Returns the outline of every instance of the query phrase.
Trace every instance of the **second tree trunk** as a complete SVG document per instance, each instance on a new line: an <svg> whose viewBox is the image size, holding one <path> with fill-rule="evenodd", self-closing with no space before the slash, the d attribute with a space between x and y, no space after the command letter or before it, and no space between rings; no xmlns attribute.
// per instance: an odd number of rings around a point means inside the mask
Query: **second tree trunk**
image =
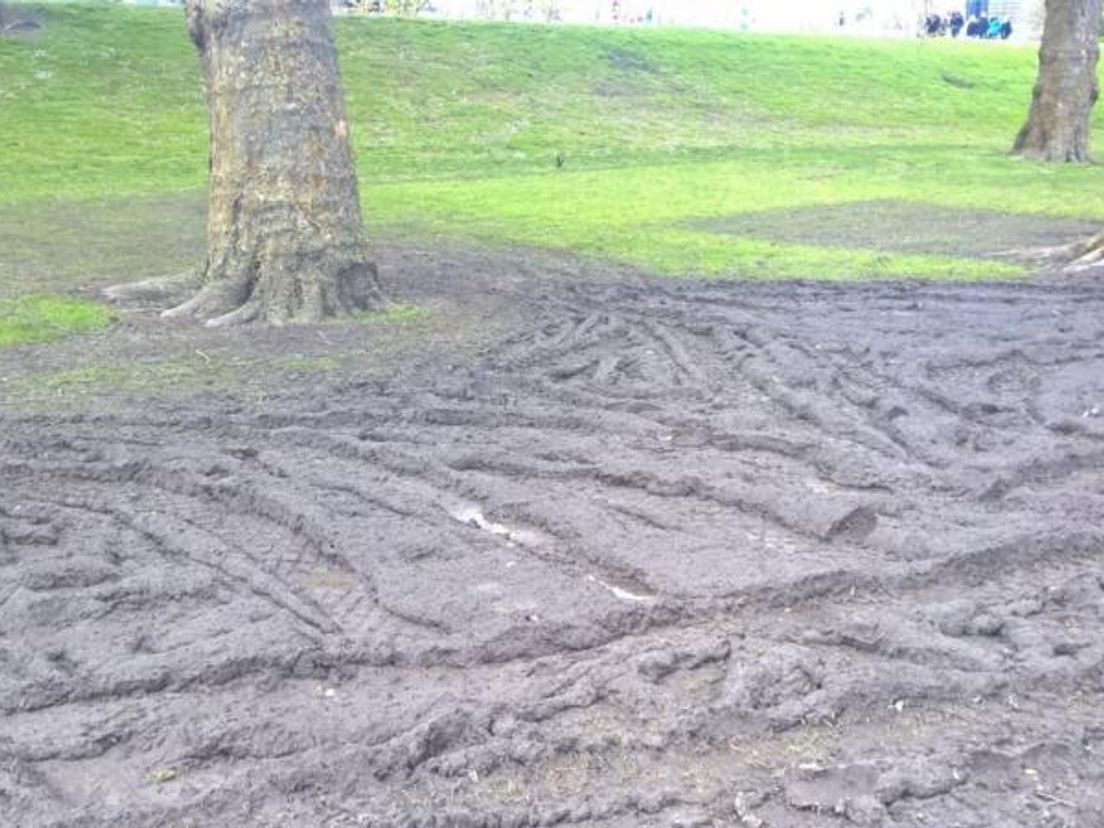
<svg viewBox="0 0 1104 828"><path fill-rule="evenodd" d="M1026 157L1055 162L1084 162L1089 160L1090 113L1098 95L1096 69L1099 53L1098 38L1102 0L1047 0L1043 39L1040 47L1038 74L1028 118L1015 140L1013 152Z"/></svg>

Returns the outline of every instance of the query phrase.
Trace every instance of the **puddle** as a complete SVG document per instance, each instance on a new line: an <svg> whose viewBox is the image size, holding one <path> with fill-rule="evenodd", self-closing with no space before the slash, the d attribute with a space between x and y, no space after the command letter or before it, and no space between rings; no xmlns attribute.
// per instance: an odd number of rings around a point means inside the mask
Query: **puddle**
<svg viewBox="0 0 1104 828"><path fill-rule="evenodd" d="M656 600L656 595L640 585L624 579L610 578L603 579L592 574L586 577L611 592L615 597L621 600L636 602L650 602Z"/></svg>
<svg viewBox="0 0 1104 828"><path fill-rule="evenodd" d="M462 504L448 509L449 516L460 522L480 529L489 533L503 538L512 544L516 543L525 546L537 546L541 540L541 535L533 530L512 526L489 519L478 505L472 504Z"/></svg>
<svg viewBox="0 0 1104 828"><path fill-rule="evenodd" d="M492 521L485 516L478 506L470 505L458 508L454 510L450 510L450 514L454 519L466 524L473 525L485 531L506 537L511 536L511 528L503 524Z"/></svg>
<svg viewBox="0 0 1104 828"><path fill-rule="evenodd" d="M508 545L537 546L544 536L537 531L509 525L488 518L480 506L470 503L462 503L447 509L449 515L455 520L477 528L506 540ZM656 601L657 596L643 585L629 579L617 577L601 577L591 574L586 578L607 590L620 600L641 603ZM515 562L510 561L505 566L512 567Z"/></svg>

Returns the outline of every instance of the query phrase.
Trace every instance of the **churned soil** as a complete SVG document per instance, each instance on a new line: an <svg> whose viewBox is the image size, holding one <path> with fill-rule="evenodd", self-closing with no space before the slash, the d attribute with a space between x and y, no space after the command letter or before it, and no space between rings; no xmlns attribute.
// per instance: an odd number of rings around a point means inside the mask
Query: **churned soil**
<svg viewBox="0 0 1104 828"><path fill-rule="evenodd" d="M1097 278L1005 284L768 284L656 280L610 271L601 279L543 277L541 266L503 256L480 260L516 313L477 347L406 363L388 376L347 376L329 388L254 404L213 400L0 413L0 824L16 826L355 825L382 826L1100 826L1104 820L1104 284Z"/></svg>

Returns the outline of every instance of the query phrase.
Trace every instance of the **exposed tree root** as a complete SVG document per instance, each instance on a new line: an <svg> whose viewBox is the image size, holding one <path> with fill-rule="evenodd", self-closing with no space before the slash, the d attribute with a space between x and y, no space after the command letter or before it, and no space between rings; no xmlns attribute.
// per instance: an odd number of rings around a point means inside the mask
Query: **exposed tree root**
<svg viewBox="0 0 1104 828"><path fill-rule="evenodd" d="M103 289L101 293L109 301L121 304L164 304L182 302L198 288L200 278L193 270L176 274L149 278L140 281L115 284Z"/></svg>
<svg viewBox="0 0 1104 828"><path fill-rule="evenodd" d="M244 279L225 279L214 282L210 282L203 287L191 298L162 312L161 316L166 319L187 318L210 320L222 317L241 307L248 296L248 281Z"/></svg>
<svg viewBox="0 0 1104 828"><path fill-rule="evenodd" d="M1079 272L1098 265L1104 260L1104 233L1100 233L1088 239L1075 245L1071 253L1072 260L1063 268L1067 272Z"/></svg>
<svg viewBox="0 0 1104 828"><path fill-rule="evenodd" d="M163 319L192 318L203 321L209 328L260 322L275 324L314 324L326 319L347 317L361 311L382 309L386 304L379 289L376 268L372 263L360 260L339 264L331 259L320 264L294 266L283 260L272 263L241 262L224 270L222 275L209 281L190 298L162 312Z"/></svg>
<svg viewBox="0 0 1104 828"><path fill-rule="evenodd" d="M1099 233L1093 236L1069 244L1036 248L1019 248L1001 252L1001 255L1042 266L1051 266L1056 270L1066 273L1077 273L1100 266L1104 261L1104 233Z"/></svg>
<svg viewBox="0 0 1104 828"><path fill-rule="evenodd" d="M249 323L259 320L261 313L260 303L252 300L231 311L219 316L208 319L205 324L209 327L225 327Z"/></svg>

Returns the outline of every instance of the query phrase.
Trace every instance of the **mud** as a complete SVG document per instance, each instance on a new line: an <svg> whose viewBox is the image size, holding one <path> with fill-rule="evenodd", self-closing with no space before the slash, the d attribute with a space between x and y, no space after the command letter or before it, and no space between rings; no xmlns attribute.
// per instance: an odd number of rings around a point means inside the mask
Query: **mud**
<svg viewBox="0 0 1104 828"><path fill-rule="evenodd" d="M1104 287L1097 281L995 285L755 285L631 281L545 289L537 315L476 360L440 361L277 407L142 409L95 415L3 415L0 435L0 825L735 826L1098 826L1104 821Z"/></svg>

